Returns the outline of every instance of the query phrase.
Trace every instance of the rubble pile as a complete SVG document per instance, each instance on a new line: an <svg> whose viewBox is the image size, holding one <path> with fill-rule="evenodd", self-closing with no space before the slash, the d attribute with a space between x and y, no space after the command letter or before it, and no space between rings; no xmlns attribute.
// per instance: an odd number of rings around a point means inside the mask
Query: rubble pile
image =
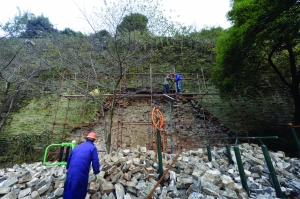
<svg viewBox="0 0 300 199"><path fill-rule="evenodd" d="M101 157L100 159L101 169L101 179L96 181L91 169L89 180L88 191L86 198L97 199L145 199L153 190L153 194L151 198L166 199L170 198L185 199L203 199L226 198L230 199L243 198L276 198L276 193L260 146L253 144L240 144L239 146L248 186L250 191L250 197L242 187L241 181L233 149L231 149L232 158L235 162L233 165L228 163L226 148L219 148L215 147L211 149L212 157L212 162L208 161L206 150L202 149L187 151L183 151L171 167L161 183L158 183L159 179L159 167L156 153L143 147L137 147L133 149L123 149ZM66 170L64 166L46 167L41 163L25 164L19 165L15 165L11 168L0 169L0 196L4 199L14 199L18 198L27 199L47 199L62 198L64 187L64 181L66 174ZM300 197L300 186L299 173L300 163L299 159L286 157L284 152L273 152L269 151L283 194L288 198L296 198ZM163 166L164 172L175 159L177 154L163 154ZM157 189L153 189L158 182Z"/></svg>

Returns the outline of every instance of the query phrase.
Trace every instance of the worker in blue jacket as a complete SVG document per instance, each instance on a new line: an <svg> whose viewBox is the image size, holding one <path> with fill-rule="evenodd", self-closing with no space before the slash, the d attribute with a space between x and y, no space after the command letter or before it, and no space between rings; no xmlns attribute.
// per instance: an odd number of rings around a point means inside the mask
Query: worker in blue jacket
<svg viewBox="0 0 300 199"><path fill-rule="evenodd" d="M176 73L176 75L173 71L172 75L176 84L176 93L182 93L182 79L180 75Z"/></svg>
<svg viewBox="0 0 300 199"><path fill-rule="evenodd" d="M63 199L84 199L86 196L88 188L88 181L91 161L94 174L97 175L100 171L100 167L98 155L97 150L93 143L96 138L96 133L91 132L86 136L86 142L74 148L69 157L66 168L68 170L64 190Z"/></svg>

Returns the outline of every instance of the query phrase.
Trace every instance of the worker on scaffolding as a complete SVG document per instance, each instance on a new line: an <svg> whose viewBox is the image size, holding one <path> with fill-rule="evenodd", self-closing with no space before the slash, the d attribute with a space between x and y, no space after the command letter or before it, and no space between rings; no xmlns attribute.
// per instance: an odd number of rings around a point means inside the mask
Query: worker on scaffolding
<svg viewBox="0 0 300 199"><path fill-rule="evenodd" d="M178 93L182 93L182 79L180 75L176 73L172 72L172 76L174 79L176 86L176 95Z"/></svg>
<svg viewBox="0 0 300 199"><path fill-rule="evenodd" d="M66 168L68 170L65 184L64 188L63 199L85 199L88 187L88 182L89 176L90 166L91 162L92 164L93 171L97 180L97 174L101 173L100 172L100 167L97 149L93 144L96 139L96 133L90 132L86 137L86 142L74 148L69 157Z"/></svg>
<svg viewBox="0 0 300 199"><path fill-rule="evenodd" d="M164 79L164 94L169 94L170 92L170 84L171 80L169 74L166 74L165 78Z"/></svg>

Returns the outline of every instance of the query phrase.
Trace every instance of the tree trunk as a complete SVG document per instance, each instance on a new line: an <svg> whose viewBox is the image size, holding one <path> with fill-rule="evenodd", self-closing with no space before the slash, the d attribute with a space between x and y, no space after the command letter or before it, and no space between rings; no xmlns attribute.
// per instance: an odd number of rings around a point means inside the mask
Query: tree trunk
<svg viewBox="0 0 300 199"><path fill-rule="evenodd" d="M297 71L295 55L289 38L286 38L286 48L288 52L289 55L290 67L291 74L292 80L291 86L290 86L292 93L294 101L294 108L295 106L294 113L294 125L300 125L300 103L299 84L299 78L300 80L299 74Z"/></svg>
<svg viewBox="0 0 300 199"><path fill-rule="evenodd" d="M110 114L109 119L110 121L109 126L109 130L107 136L106 150L106 154L110 154L112 147L111 149L112 145L111 140L112 133L113 119L115 106L115 102L116 94L114 90L114 93L110 109Z"/></svg>

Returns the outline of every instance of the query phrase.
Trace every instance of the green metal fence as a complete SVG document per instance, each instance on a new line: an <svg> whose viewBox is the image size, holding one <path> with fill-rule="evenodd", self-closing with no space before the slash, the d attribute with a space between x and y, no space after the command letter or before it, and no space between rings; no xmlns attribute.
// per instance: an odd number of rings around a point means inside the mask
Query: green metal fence
<svg viewBox="0 0 300 199"><path fill-rule="evenodd" d="M282 198L283 198L283 194L278 180L276 174L275 170L270 157L268 150L266 146L261 140L264 139L278 139L278 137L276 136L267 136L263 137L246 137L226 138L214 138L208 139L207 146L206 144L208 156L209 161L212 161L212 159L209 141L212 140L226 140L235 139L234 152L236 157L236 161L238 168L241 180L242 185L245 191L247 192L248 196L250 196L250 191L247 183L243 165L240 152L238 145L238 140L254 140L254 139L258 140L261 144L261 146L267 166L269 170L272 181L273 182L277 197ZM234 164L234 163L231 156L230 148L228 144L226 144L227 153L228 159L229 164Z"/></svg>

